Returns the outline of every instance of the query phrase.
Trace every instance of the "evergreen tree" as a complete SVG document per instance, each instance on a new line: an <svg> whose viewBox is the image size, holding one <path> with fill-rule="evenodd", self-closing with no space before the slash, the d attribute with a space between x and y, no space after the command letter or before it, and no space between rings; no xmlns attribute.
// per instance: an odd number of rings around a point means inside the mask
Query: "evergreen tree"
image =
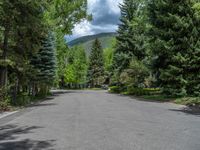
<svg viewBox="0 0 200 150"><path fill-rule="evenodd" d="M52 85L55 78L56 72L56 58L55 53L54 40L53 35L49 33L47 37L46 38L42 40L42 47L38 53L37 54L32 61L32 64L37 71L38 71L36 80L37 80L39 85L41 85L41 94L46 94L48 89L49 88L47 87Z"/></svg>
<svg viewBox="0 0 200 150"><path fill-rule="evenodd" d="M12 56L16 54L13 51L26 57L27 57L27 53L32 53L35 49L35 48L38 44L37 40L43 32L44 30L43 17L44 13L41 8L45 8L47 5L46 1L32 1L28 2L25 0L5 0L0 2L0 56L0 88L6 86L7 84L7 69L10 65L10 64L12 60L14 64L16 60L14 60Z"/></svg>
<svg viewBox="0 0 200 150"><path fill-rule="evenodd" d="M153 67L156 72L160 85L163 89L163 93L170 96L182 96L186 95L186 91L187 79L188 74L186 65L191 58L190 58L192 50L194 47L194 41L197 37L193 35L195 31L194 20L194 13L192 9L192 2L189 0L153 0L149 2L149 12L150 20L152 27L150 32L152 36L151 46L154 56L154 67Z"/></svg>
<svg viewBox="0 0 200 150"><path fill-rule="evenodd" d="M115 68L117 72L121 73L123 70L128 68L129 64L133 57L138 58L136 59L140 60L144 59L145 55L145 51L143 48L142 41L143 40L139 39L143 31L137 30L140 25L138 24L139 18L140 12L142 8L142 3L139 1L128 0L124 0L124 3L120 5L121 12L121 16L120 20L121 22L119 26L117 39L117 43L115 52L114 57L113 64L114 70Z"/></svg>
<svg viewBox="0 0 200 150"><path fill-rule="evenodd" d="M98 39L96 39L93 44L89 60L88 75L88 82L91 86L92 87L98 87L102 85L104 81L104 63L103 54L103 50L101 46L101 44Z"/></svg>
<svg viewBox="0 0 200 150"><path fill-rule="evenodd" d="M200 69L200 41L199 37L200 33L200 4L197 0L197 3L194 3L194 6L192 7L194 11L194 15L192 19L193 23L193 29L191 30L190 47L191 47L190 52L189 50L186 57L190 59L187 59L186 75L185 74L188 83L187 86L187 94L189 95L196 96L200 96L200 77L199 73Z"/></svg>

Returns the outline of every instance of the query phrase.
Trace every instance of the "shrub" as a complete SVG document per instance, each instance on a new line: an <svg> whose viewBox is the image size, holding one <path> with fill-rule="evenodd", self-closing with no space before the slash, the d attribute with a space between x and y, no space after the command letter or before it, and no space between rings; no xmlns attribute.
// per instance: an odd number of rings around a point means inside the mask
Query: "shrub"
<svg viewBox="0 0 200 150"><path fill-rule="evenodd" d="M7 99L3 101L0 101L0 112L3 111L9 111L11 108L10 101L11 100Z"/></svg>
<svg viewBox="0 0 200 150"><path fill-rule="evenodd" d="M9 98L7 94L7 89L5 88L0 88L0 112L3 111L9 111L10 109L10 102Z"/></svg>
<svg viewBox="0 0 200 150"><path fill-rule="evenodd" d="M177 104L181 104L189 106L195 106L200 107L200 98L198 97L186 97L178 99L175 101Z"/></svg>
<svg viewBox="0 0 200 150"><path fill-rule="evenodd" d="M148 93L144 90L141 88L136 88L132 86L128 86L127 90L127 94L132 95L140 96L143 95L147 95Z"/></svg>
<svg viewBox="0 0 200 150"><path fill-rule="evenodd" d="M125 91L125 87L121 86L113 86L109 88L109 92L114 93L120 93Z"/></svg>
<svg viewBox="0 0 200 150"><path fill-rule="evenodd" d="M13 105L18 106L25 106L29 104L30 104L31 100L31 99L30 95L29 97L27 93L21 93L21 94L17 96L17 98L15 102L13 102Z"/></svg>
<svg viewBox="0 0 200 150"><path fill-rule="evenodd" d="M146 88L142 89L149 93L149 95L160 95L161 93L161 92L160 88Z"/></svg>
<svg viewBox="0 0 200 150"><path fill-rule="evenodd" d="M132 86L128 86L127 90L127 94L132 95L140 96L147 95L152 95L159 94L160 93L160 89L156 88L137 88Z"/></svg>

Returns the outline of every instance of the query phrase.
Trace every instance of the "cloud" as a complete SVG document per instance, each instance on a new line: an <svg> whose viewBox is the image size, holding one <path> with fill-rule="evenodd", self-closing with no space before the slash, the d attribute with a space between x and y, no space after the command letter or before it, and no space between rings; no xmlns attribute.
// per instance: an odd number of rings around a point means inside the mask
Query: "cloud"
<svg viewBox="0 0 200 150"><path fill-rule="evenodd" d="M93 18L94 19L90 22L89 22L85 20L79 24L75 25L75 28L73 29L73 33L71 36L67 36L67 40L69 41L82 36L95 34L103 32L113 32L117 30L119 22L120 11L119 7L119 3L122 3L123 0L88 0L88 10L87 10L89 14L92 14Z"/></svg>

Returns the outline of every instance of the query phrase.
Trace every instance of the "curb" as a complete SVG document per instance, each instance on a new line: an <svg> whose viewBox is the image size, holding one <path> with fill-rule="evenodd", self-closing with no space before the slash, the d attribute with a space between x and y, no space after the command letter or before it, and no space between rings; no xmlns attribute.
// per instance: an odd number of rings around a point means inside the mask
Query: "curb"
<svg viewBox="0 0 200 150"><path fill-rule="evenodd" d="M14 111L12 112L4 112L1 116L0 114L0 119L2 119L9 116L19 112L20 111Z"/></svg>

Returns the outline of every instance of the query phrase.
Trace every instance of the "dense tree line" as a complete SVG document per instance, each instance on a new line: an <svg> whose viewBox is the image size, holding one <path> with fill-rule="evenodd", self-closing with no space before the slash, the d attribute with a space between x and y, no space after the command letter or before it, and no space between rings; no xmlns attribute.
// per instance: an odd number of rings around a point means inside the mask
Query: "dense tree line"
<svg viewBox="0 0 200 150"><path fill-rule="evenodd" d="M75 24L84 18L90 19L86 12L87 4L86 0L76 0L72 2L69 0L45 0L41 1L35 0L30 1L24 0L5 0L0 2L0 104L8 101L17 104L20 98L25 96L30 97L34 97L40 95L46 95L52 86L58 86L63 87L67 84L70 87L88 83L91 87L99 87L103 84L109 84L118 86L122 90L135 90L154 87L161 89L162 94L173 97L194 96L200 96L200 78L199 74L200 66L200 43L199 39L200 27L200 3L196 0L147 0L126 0L120 5L121 15L119 27L117 36L111 47L103 50L98 39L94 41L89 59L86 55L85 51L80 45L72 48L67 47L64 35L70 34Z"/></svg>
<svg viewBox="0 0 200 150"><path fill-rule="evenodd" d="M135 1L131 0L124 0L124 3L120 5L121 11L121 16L117 39L117 42L114 54L112 72L113 70L112 84L127 88L128 87L136 88L153 87L159 87L164 95L175 97L190 96L200 96L200 87L199 72L200 68L199 53L200 46L199 43L200 24L199 5L196 1L188 0L161 0L151 0L147 1L139 0Z"/></svg>
<svg viewBox="0 0 200 150"><path fill-rule="evenodd" d="M87 18L86 9L87 2L84 0L76 0L73 2L66 0L42 0L44 1L33 0L29 1L25 0L5 0L0 2L0 102L2 103L9 99L12 103L17 103L18 97L26 95L33 96L40 95L46 95L51 86L56 83L54 81L59 80L61 72L61 63L59 62L64 60L60 60L61 56L64 51L64 34L70 34L74 24L80 21L84 18Z"/></svg>

